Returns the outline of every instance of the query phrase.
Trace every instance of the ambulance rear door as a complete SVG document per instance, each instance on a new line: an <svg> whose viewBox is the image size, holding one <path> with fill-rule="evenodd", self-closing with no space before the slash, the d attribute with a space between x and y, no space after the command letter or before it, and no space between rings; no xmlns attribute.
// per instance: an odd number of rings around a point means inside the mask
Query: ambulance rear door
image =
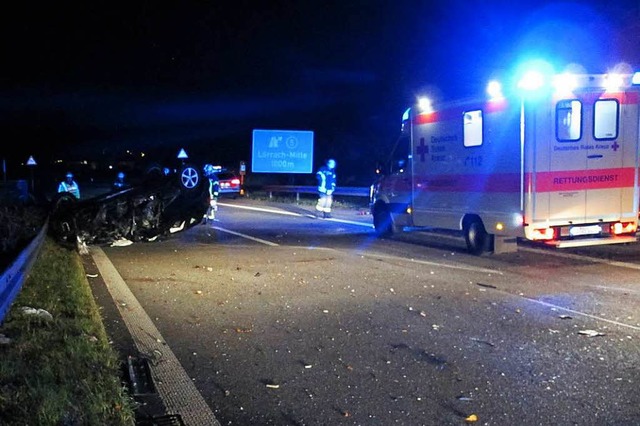
<svg viewBox="0 0 640 426"><path fill-rule="evenodd" d="M572 237L599 233L599 228L587 224L615 221L633 216L638 207L635 198L637 152L638 148L637 105L627 107L626 95L607 96L606 94L590 92L571 97L554 99L550 108L538 108L533 115L534 119L528 133L535 143L535 165L532 212L533 222L546 222L548 226L577 225L571 228Z"/></svg>
<svg viewBox="0 0 640 426"><path fill-rule="evenodd" d="M628 219L634 219L637 214L636 180L638 148L638 111L635 93L623 93L610 94L604 93L599 98L585 99L583 116L585 121L584 138L585 142L588 176L586 181L586 222L605 222Z"/></svg>

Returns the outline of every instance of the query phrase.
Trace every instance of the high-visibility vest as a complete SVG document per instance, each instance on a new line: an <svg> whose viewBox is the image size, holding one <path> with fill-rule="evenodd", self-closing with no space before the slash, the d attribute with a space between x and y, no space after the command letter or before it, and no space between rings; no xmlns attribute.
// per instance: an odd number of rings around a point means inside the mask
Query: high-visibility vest
<svg viewBox="0 0 640 426"><path fill-rule="evenodd" d="M330 169L326 166L322 166L316 174L318 181L318 192L325 193L329 190L334 191L336 186L336 176L335 169Z"/></svg>
<svg viewBox="0 0 640 426"><path fill-rule="evenodd" d="M64 192L68 192L75 196L75 197L79 199L80 197L80 193L79 188L76 182L72 180L72 184L65 181L64 181L62 182L61 182L58 188L58 193Z"/></svg>

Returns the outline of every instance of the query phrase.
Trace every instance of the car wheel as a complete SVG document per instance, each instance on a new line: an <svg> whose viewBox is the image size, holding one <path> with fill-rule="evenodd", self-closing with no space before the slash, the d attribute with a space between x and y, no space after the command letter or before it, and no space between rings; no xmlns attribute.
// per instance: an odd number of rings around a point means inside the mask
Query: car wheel
<svg viewBox="0 0 640 426"><path fill-rule="evenodd" d="M67 192L62 192L55 195L53 202L53 212L65 210L74 206L77 204L78 200L75 196Z"/></svg>
<svg viewBox="0 0 640 426"><path fill-rule="evenodd" d="M199 188L201 181L201 176L198 170L195 166L189 165L184 165L180 170L178 176L181 187L184 190L191 191Z"/></svg>
<svg viewBox="0 0 640 426"><path fill-rule="evenodd" d="M76 246L78 231L76 223L76 212L74 208L78 203L76 197L69 193L58 193L53 200L52 211L49 229L56 240L63 245L70 248Z"/></svg>
<svg viewBox="0 0 640 426"><path fill-rule="evenodd" d="M145 170L145 174L146 178L153 180L160 179L164 176L163 168L158 164L154 163L151 163Z"/></svg>

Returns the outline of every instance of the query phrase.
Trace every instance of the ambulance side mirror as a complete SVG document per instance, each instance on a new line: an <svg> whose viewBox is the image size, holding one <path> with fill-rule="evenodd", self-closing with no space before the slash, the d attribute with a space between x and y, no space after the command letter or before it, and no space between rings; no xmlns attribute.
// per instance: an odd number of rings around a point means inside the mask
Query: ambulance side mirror
<svg viewBox="0 0 640 426"><path fill-rule="evenodd" d="M392 173L403 173L406 169L406 160L402 159L398 160L393 163Z"/></svg>

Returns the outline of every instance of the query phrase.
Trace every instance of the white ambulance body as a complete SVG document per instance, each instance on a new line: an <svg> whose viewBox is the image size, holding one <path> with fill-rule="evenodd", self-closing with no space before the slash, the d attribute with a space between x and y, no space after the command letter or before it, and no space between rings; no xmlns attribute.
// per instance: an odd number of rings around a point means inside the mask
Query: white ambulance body
<svg viewBox="0 0 640 426"><path fill-rule="evenodd" d="M406 137L406 163L392 174L382 177L374 186L371 206L375 229L380 236L387 236L406 227L423 227L463 231L469 251L476 254L515 251L518 238L541 242L558 247L566 247L635 242L638 221L639 87L631 83L640 77L638 73L634 75L557 75L558 89L547 90L543 87L512 98L497 96L492 99L452 103L423 112L409 109L403 118L403 133Z"/></svg>

